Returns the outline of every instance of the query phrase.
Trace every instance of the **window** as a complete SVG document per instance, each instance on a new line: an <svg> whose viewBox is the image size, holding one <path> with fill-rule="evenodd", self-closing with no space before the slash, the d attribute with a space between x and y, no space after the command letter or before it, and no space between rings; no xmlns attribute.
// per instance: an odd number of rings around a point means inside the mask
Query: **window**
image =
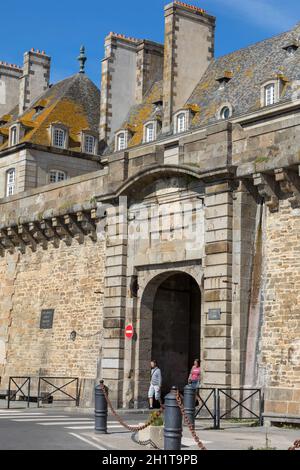
<svg viewBox="0 0 300 470"><path fill-rule="evenodd" d="M10 145L13 146L17 144L18 142L18 131L17 126L13 126L10 130Z"/></svg>
<svg viewBox="0 0 300 470"><path fill-rule="evenodd" d="M58 170L52 170L50 171L49 182L52 183L58 183L56 182L64 181L66 178L66 173L62 171Z"/></svg>
<svg viewBox="0 0 300 470"><path fill-rule="evenodd" d="M177 116L176 123L177 121L177 133L180 133L185 131L186 129L186 114L182 112L178 115Z"/></svg>
<svg viewBox="0 0 300 470"><path fill-rule="evenodd" d="M145 140L146 142L150 142L154 141L155 137L154 130L154 124L152 123L150 123L146 125L145 132Z"/></svg>
<svg viewBox="0 0 300 470"><path fill-rule="evenodd" d="M229 107L225 106L226 107L223 107L220 113L220 115L221 119L225 120L229 118L231 116L231 112Z"/></svg>
<svg viewBox="0 0 300 470"><path fill-rule="evenodd" d="M54 128L53 131L53 145L56 147L61 148L65 148L66 136L66 132L64 129L58 128Z"/></svg>
<svg viewBox="0 0 300 470"><path fill-rule="evenodd" d="M117 136L117 150L120 151L125 149L126 147L126 143L125 134L126 133L122 132Z"/></svg>
<svg viewBox="0 0 300 470"><path fill-rule="evenodd" d="M95 139L93 136L89 135L85 135L84 138L84 151L87 153L94 154L95 152Z"/></svg>
<svg viewBox="0 0 300 470"><path fill-rule="evenodd" d="M273 83L268 85L265 88L265 106L267 106L271 105L275 103L275 84Z"/></svg>
<svg viewBox="0 0 300 470"><path fill-rule="evenodd" d="M11 169L7 171L6 186L6 197L11 196L14 194L15 190L15 169Z"/></svg>

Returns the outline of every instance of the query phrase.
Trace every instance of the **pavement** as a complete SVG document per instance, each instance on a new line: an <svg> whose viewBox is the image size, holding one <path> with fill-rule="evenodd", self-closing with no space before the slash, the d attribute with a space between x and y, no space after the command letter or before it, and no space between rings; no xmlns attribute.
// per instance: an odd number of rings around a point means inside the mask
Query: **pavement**
<svg viewBox="0 0 300 470"><path fill-rule="evenodd" d="M132 433L123 428L114 416L108 416L108 434L104 435L96 434L94 430L94 417L92 412L85 413L84 410L67 408L36 408L33 403L29 409L17 407L21 405L15 403L10 411L4 408L0 409L0 450L22 450L27 449L40 450L148 450L152 447L142 446L133 441ZM208 450L243 450L265 448L267 443L268 447L287 450L296 439L300 439L300 429L269 427L252 427L233 422L222 422L222 430L212 430L210 421L196 421L196 432ZM145 422L148 417L149 410L142 413L122 411L122 417L128 424L135 425ZM187 427L183 429L182 450L194 451L198 449Z"/></svg>

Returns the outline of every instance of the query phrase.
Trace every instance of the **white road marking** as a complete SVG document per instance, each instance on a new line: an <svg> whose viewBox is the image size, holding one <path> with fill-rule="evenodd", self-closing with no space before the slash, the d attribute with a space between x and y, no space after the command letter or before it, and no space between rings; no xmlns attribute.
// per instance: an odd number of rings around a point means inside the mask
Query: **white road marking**
<svg viewBox="0 0 300 470"><path fill-rule="evenodd" d="M182 438L182 444L185 446L191 446L196 445L196 441L195 443L194 439L188 438ZM205 441L201 440L202 443L205 444L209 444L212 442L210 441Z"/></svg>
<svg viewBox="0 0 300 470"><path fill-rule="evenodd" d="M43 417L39 417L35 418L31 417L27 418L16 418L12 419L13 421L18 422L29 422L42 421L40 420L45 421L50 420L48 421L59 420L69 420L71 419L65 416L61 416L57 415L59 416L47 417L48 416Z"/></svg>
<svg viewBox="0 0 300 470"><path fill-rule="evenodd" d="M66 429L79 430L84 430L93 429L95 428L94 424L93 426L69 426L65 427Z"/></svg>
<svg viewBox="0 0 300 470"><path fill-rule="evenodd" d="M100 446L100 445L93 443L95 442L90 441L87 439L77 434L73 433L68 433L71 435L75 437L92 446L97 448L99 450L106 450L108 449Z"/></svg>
<svg viewBox="0 0 300 470"><path fill-rule="evenodd" d="M88 421L84 422L80 421L71 421L67 422L59 421L60 422L56 422L40 423L42 422L36 423L43 426L54 426L65 425L63 426L72 425L79 425L84 424L89 425L87 424L91 424L95 421Z"/></svg>
<svg viewBox="0 0 300 470"><path fill-rule="evenodd" d="M11 414L13 415L9 415L1 416L0 414L0 419L9 419L18 418L22 416L23 417L26 415L15 414ZM39 414L28 414L28 418L31 418L35 416L40 417L40 419L45 415L41 413Z"/></svg>
<svg viewBox="0 0 300 470"><path fill-rule="evenodd" d="M76 426L66 427L66 429L95 429L95 425L91 426ZM123 426L119 425L109 425L108 423L108 429L115 428L123 428Z"/></svg>

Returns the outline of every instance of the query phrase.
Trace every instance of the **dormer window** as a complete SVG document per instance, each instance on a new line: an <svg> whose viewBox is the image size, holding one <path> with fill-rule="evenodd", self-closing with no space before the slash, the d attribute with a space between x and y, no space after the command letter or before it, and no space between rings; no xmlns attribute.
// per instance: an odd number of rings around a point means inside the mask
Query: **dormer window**
<svg viewBox="0 0 300 470"><path fill-rule="evenodd" d="M144 124L144 134L143 139L144 143L148 143L152 142L156 139L157 133L157 127L158 125L157 120L152 120L154 121L149 121Z"/></svg>
<svg viewBox="0 0 300 470"><path fill-rule="evenodd" d="M65 130L57 128L55 128L53 132L53 144L55 147L64 148L65 148L65 144L66 136Z"/></svg>
<svg viewBox="0 0 300 470"><path fill-rule="evenodd" d="M115 150L117 151L121 151L126 149L128 144L128 131L126 130L122 130L117 133L115 139Z"/></svg>
<svg viewBox="0 0 300 470"><path fill-rule="evenodd" d="M261 106L265 107L267 106L271 106L278 102L279 101L282 88L285 81L284 77L278 74L277 78L263 83L261 87Z"/></svg>
<svg viewBox="0 0 300 470"><path fill-rule="evenodd" d="M11 169L9 169L6 174L6 197L12 196L15 192L15 169L13 168Z"/></svg>
<svg viewBox="0 0 300 470"><path fill-rule="evenodd" d="M87 153L91 154L95 154L95 142L96 144L95 138L94 136L86 134L85 136L84 134L84 151Z"/></svg>
<svg viewBox="0 0 300 470"><path fill-rule="evenodd" d="M10 138L9 136L10 142L10 146L14 146L18 144L19 136L18 127L19 126L15 125L10 128Z"/></svg>
<svg viewBox="0 0 300 470"><path fill-rule="evenodd" d="M273 105L275 102L275 83L272 83L265 86L265 106Z"/></svg>
<svg viewBox="0 0 300 470"><path fill-rule="evenodd" d="M174 132L177 133L182 133L188 130L189 124L189 119L190 111L188 110L182 110L178 112L177 112L174 117Z"/></svg>
<svg viewBox="0 0 300 470"><path fill-rule="evenodd" d="M297 50L299 48L299 44L297 40L293 41L292 41L286 44L283 48L289 55L294 55L294 54Z"/></svg>
<svg viewBox="0 0 300 470"><path fill-rule="evenodd" d="M234 74L230 71L226 70L221 75L216 78L216 82L217 80L219 83L219 89L224 89L226 84L232 79L233 75Z"/></svg>
<svg viewBox="0 0 300 470"><path fill-rule="evenodd" d="M67 144L68 134L67 129L61 126L52 125L52 145L57 148L63 149L67 148Z"/></svg>
<svg viewBox="0 0 300 470"><path fill-rule="evenodd" d="M180 133L185 131L186 129L186 114L184 113L180 113L177 117L177 132Z"/></svg>

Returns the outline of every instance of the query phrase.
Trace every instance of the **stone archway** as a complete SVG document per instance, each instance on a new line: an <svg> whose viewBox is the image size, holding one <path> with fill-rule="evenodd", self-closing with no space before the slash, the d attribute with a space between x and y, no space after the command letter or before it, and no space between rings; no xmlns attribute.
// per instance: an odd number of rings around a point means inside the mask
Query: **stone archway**
<svg viewBox="0 0 300 470"><path fill-rule="evenodd" d="M201 292L199 284L194 277L181 270L164 272L154 277L145 287L141 296L138 340L139 344L139 352L136 365L136 398L139 405L144 404L149 383L149 363L151 359L157 359L163 375L163 384L162 391L163 395L167 393L172 385L177 385L181 390L187 382L188 374L194 359L200 357L201 339Z"/></svg>

